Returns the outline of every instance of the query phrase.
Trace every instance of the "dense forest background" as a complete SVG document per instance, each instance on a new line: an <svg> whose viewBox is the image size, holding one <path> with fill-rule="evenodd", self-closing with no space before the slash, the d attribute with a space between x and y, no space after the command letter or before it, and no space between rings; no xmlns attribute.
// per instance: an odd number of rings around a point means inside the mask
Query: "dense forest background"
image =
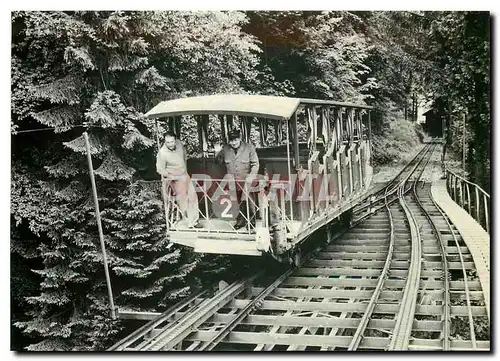
<svg viewBox="0 0 500 361"><path fill-rule="evenodd" d="M183 297L228 266L228 259L196 255L182 248L167 247L154 167L156 136L154 126L142 115L159 101L182 96L234 92L332 99L374 105L374 132L388 144L394 118L413 118L416 99L428 99L445 117L449 127L447 152L460 153L463 136L467 139L467 177L489 191L490 183L490 20L489 13L477 12L168 12L106 12L78 11L70 12L12 12L11 109L12 157L11 216L11 276L12 348L34 350L101 350L113 343L124 325L110 317L82 133L89 132L116 304L130 309L159 310ZM465 135L460 127L463 111L469 115ZM182 138L189 145L195 137L188 128Z"/></svg>

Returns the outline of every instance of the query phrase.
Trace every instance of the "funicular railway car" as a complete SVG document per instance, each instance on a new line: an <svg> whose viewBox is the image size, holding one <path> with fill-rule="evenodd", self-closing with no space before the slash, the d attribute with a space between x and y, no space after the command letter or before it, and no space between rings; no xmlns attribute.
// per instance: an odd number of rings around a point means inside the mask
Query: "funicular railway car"
<svg viewBox="0 0 500 361"><path fill-rule="evenodd" d="M188 159L187 168L198 197L199 226L195 228L186 227L172 190L167 180L163 179L162 194L164 202L167 236L171 242L193 248L194 252L256 256L268 254L280 261L297 260L296 253L301 243L315 231L337 219L355 205L369 188L372 174L370 163L370 107L331 101L270 96L233 94L190 97L161 102L145 115L160 122L168 122L170 128L180 137L184 124L196 122L198 132L199 156ZM259 162L259 173L242 181L235 179L217 159L217 139L227 145L229 132L234 129L240 130L243 141L255 144ZM245 226L236 230L235 219L244 216ZM251 206L255 212L248 212Z"/></svg>

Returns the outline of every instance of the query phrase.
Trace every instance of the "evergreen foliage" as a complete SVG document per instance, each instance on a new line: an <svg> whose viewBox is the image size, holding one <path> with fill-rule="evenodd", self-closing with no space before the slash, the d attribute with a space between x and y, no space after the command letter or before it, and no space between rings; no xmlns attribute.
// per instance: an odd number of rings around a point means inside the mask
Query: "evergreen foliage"
<svg viewBox="0 0 500 361"><path fill-rule="evenodd" d="M490 53L490 15L486 12L439 12L431 15L433 20L430 24L430 33L432 41L429 48L429 55L434 61L432 70L428 76L434 95L438 100L448 115L448 125L452 130L448 132L447 143L451 150L459 154L462 150L462 139L466 138L467 146L466 169L470 179L489 191L491 166L490 161ZM467 114L466 132L456 129L461 127L464 113Z"/></svg>
<svg viewBox="0 0 500 361"><path fill-rule="evenodd" d="M13 178L12 201L13 231L27 233L35 242L12 236L13 251L25 258L36 256L38 262L32 276L41 278L38 292L27 293L25 317L14 323L35 341L28 350L81 350L102 349L114 341L113 337L120 329L120 322L110 320L100 245L95 220L82 132L86 130L89 134L106 240L115 301L123 308L160 309L186 296L199 281L192 274L201 258L185 250L166 248L162 205L157 182L153 188L146 182L154 171L155 144L152 124L141 116L154 103L184 92L216 92L242 90L243 83L253 81L257 74L255 66L259 49L251 36L240 32L239 27L246 17L241 13L199 13L194 17L188 13L166 12L17 12L13 14L12 102L13 130L21 130L46 126L56 128L32 143L28 134L19 135L13 151Z"/></svg>

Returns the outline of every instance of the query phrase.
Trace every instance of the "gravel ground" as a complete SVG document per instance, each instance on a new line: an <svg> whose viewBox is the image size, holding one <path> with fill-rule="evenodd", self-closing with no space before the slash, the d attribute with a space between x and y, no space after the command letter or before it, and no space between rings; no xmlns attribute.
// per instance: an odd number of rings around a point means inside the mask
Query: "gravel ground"
<svg viewBox="0 0 500 361"><path fill-rule="evenodd" d="M438 145L434 151L428 164L421 177L421 180L427 182L432 182L441 179L443 175L442 165L441 161L442 151L442 145Z"/></svg>

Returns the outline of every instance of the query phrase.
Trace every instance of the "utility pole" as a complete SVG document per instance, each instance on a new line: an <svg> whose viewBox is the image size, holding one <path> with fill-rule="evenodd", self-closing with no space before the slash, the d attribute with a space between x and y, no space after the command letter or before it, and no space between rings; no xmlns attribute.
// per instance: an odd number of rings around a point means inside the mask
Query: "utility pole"
<svg viewBox="0 0 500 361"><path fill-rule="evenodd" d="M112 319L116 319L115 309L108 266L105 246L102 228L99 206L96 187L92 162L89 140L87 132L83 133L86 149L89 168L89 172L91 181L95 210L96 219L103 257L104 269L108 292L109 302L110 300L111 313Z"/></svg>

